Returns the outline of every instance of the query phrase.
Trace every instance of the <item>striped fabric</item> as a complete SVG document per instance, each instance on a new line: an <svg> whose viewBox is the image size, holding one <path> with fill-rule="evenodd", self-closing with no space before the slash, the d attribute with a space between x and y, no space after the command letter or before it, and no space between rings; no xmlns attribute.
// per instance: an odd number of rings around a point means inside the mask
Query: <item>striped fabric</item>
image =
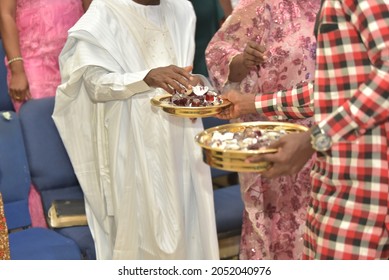
<svg viewBox="0 0 389 280"><path fill-rule="evenodd" d="M290 91L266 95L256 96L256 105L259 111L270 116L283 115L291 118L308 116L313 112L309 110L313 92L315 122L332 138L333 146L326 155L319 155L312 174L312 200L309 208L305 238L305 259L389 259L389 253L389 122L389 0L325 0L320 15L317 43L317 65L315 85L312 93L308 84L295 89L293 95Z"/></svg>

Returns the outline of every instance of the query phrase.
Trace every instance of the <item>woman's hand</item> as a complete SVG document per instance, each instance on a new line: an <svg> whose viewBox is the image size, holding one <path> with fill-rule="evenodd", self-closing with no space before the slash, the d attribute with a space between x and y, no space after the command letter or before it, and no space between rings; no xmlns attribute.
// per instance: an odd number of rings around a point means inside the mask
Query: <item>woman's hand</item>
<svg viewBox="0 0 389 280"><path fill-rule="evenodd" d="M258 66L267 60L265 53L266 50L265 47L255 42L249 41L246 45L246 46L243 52L243 63L245 67L249 69L253 67L257 67Z"/></svg>
<svg viewBox="0 0 389 280"><path fill-rule="evenodd" d="M17 102L23 102L28 100L31 99L30 93L29 90L29 86L27 78L24 72L19 72L21 73L12 73L9 88L9 94L12 100L13 100Z"/></svg>
<svg viewBox="0 0 389 280"><path fill-rule="evenodd" d="M232 82L241 82L247 75L252 68L258 68L261 64L267 60L267 56L265 55L265 51L266 51L265 47L257 43L249 41L246 45L242 53L235 56L232 60L229 67L230 71L228 79Z"/></svg>

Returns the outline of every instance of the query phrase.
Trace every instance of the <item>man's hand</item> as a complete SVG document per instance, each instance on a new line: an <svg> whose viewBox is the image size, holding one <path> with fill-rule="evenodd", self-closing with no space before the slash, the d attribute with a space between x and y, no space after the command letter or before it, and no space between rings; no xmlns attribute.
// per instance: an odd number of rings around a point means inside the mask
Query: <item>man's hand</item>
<svg viewBox="0 0 389 280"><path fill-rule="evenodd" d="M193 85L197 82L194 76L190 74L193 68L192 66L182 68L174 65L172 65L165 67L161 67L153 69L147 74L144 80L149 86L155 88L159 87L172 94L176 91L179 92L184 93L186 89L191 89Z"/></svg>
<svg viewBox="0 0 389 280"><path fill-rule="evenodd" d="M314 153L310 140L310 132L302 132L298 133L293 133L283 136L279 141L268 147L278 149L277 153L270 153L252 157L247 160L250 162L255 162L266 161L271 164L270 168L262 173L262 176L266 178L275 178L284 175L292 175L298 173L304 166Z"/></svg>
<svg viewBox="0 0 389 280"><path fill-rule="evenodd" d="M219 113L216 117L220 119L231 119L236 118L242 115L252 113L256 113L255 102L255 94L245 94L235 90L231 90L221 95L222 98L231 102L232 104Z"/></svg>

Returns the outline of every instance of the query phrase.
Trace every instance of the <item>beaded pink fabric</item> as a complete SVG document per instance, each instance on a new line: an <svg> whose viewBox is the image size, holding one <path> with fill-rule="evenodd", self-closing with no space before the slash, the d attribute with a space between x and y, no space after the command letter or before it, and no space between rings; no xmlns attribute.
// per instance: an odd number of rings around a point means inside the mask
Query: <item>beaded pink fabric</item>
<svg viewBox="0 0 389 280"><path fill-rule="evenodd" d="M316 45L313 33L315 17L320 5L320 0L241 0L232 14L210 42L206 51L206 59L211 80L218 90L222 91L229 87L235 87L245 94L266 93L288 89L301 83L305 83L313 79L315 68L315 55ZM245 206L240 253L240 259L300 259L302 255L303 243L302 239L310 190L310 172L312 165L311 160L301 172L294 176L281 177L274 180L266 180L256 173L239 173L242 196ZM246 43L250 40L263 44L266 48L269 59L259 68L254 67L240 84L228 83L229 65L233 57L243 51ZM264 121L269 119L263 115L254 114L243 116L239 119L232 121ZM310 126L312 122L311 118L301 120L282 120Z"/></svg>

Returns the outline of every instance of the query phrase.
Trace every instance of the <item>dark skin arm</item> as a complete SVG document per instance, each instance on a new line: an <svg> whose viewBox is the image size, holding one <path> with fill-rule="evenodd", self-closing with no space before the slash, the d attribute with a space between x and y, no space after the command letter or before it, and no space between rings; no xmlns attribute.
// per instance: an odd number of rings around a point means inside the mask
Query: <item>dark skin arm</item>
<svg viewBox="0 0 389 280"><path fill-rule="evenodd" d="M92 1L93 0L82 0L84 11L86 11L89 7Z"/></svg>
<svg viewBox="0 0 389 280"><path fill-rule="evenodd" d="M21 57L19 42L18 30L16 26L16 21L15 17L16 13L16 0L2 0L0 3L0 27L1 35L6 56L9 60L16 57ZM21 102L30 99L29 86L23 63L24 62L20 60L12 62L9 66L11 73L11 78L9 86L9 94L11 98L15 101Z"/></svg>
<svg viewBox="0 0 389 280"><path fill-rule="evenodd" d="M241 82L248 74L250 70L254 67L260 67L261 64L267 60L267 56L265 54L265 48L259 44L251 41L247 43L243 53L235 56L231 62L230 67L229 81L234 82ZM236 118L242 115L256 112L255 105L255 96L250 94L243 94L235 90L230 90L223 94L222 98L230 101L232 105L226 108L220 113L215 117L222 119L231 119Z"/></svg>

